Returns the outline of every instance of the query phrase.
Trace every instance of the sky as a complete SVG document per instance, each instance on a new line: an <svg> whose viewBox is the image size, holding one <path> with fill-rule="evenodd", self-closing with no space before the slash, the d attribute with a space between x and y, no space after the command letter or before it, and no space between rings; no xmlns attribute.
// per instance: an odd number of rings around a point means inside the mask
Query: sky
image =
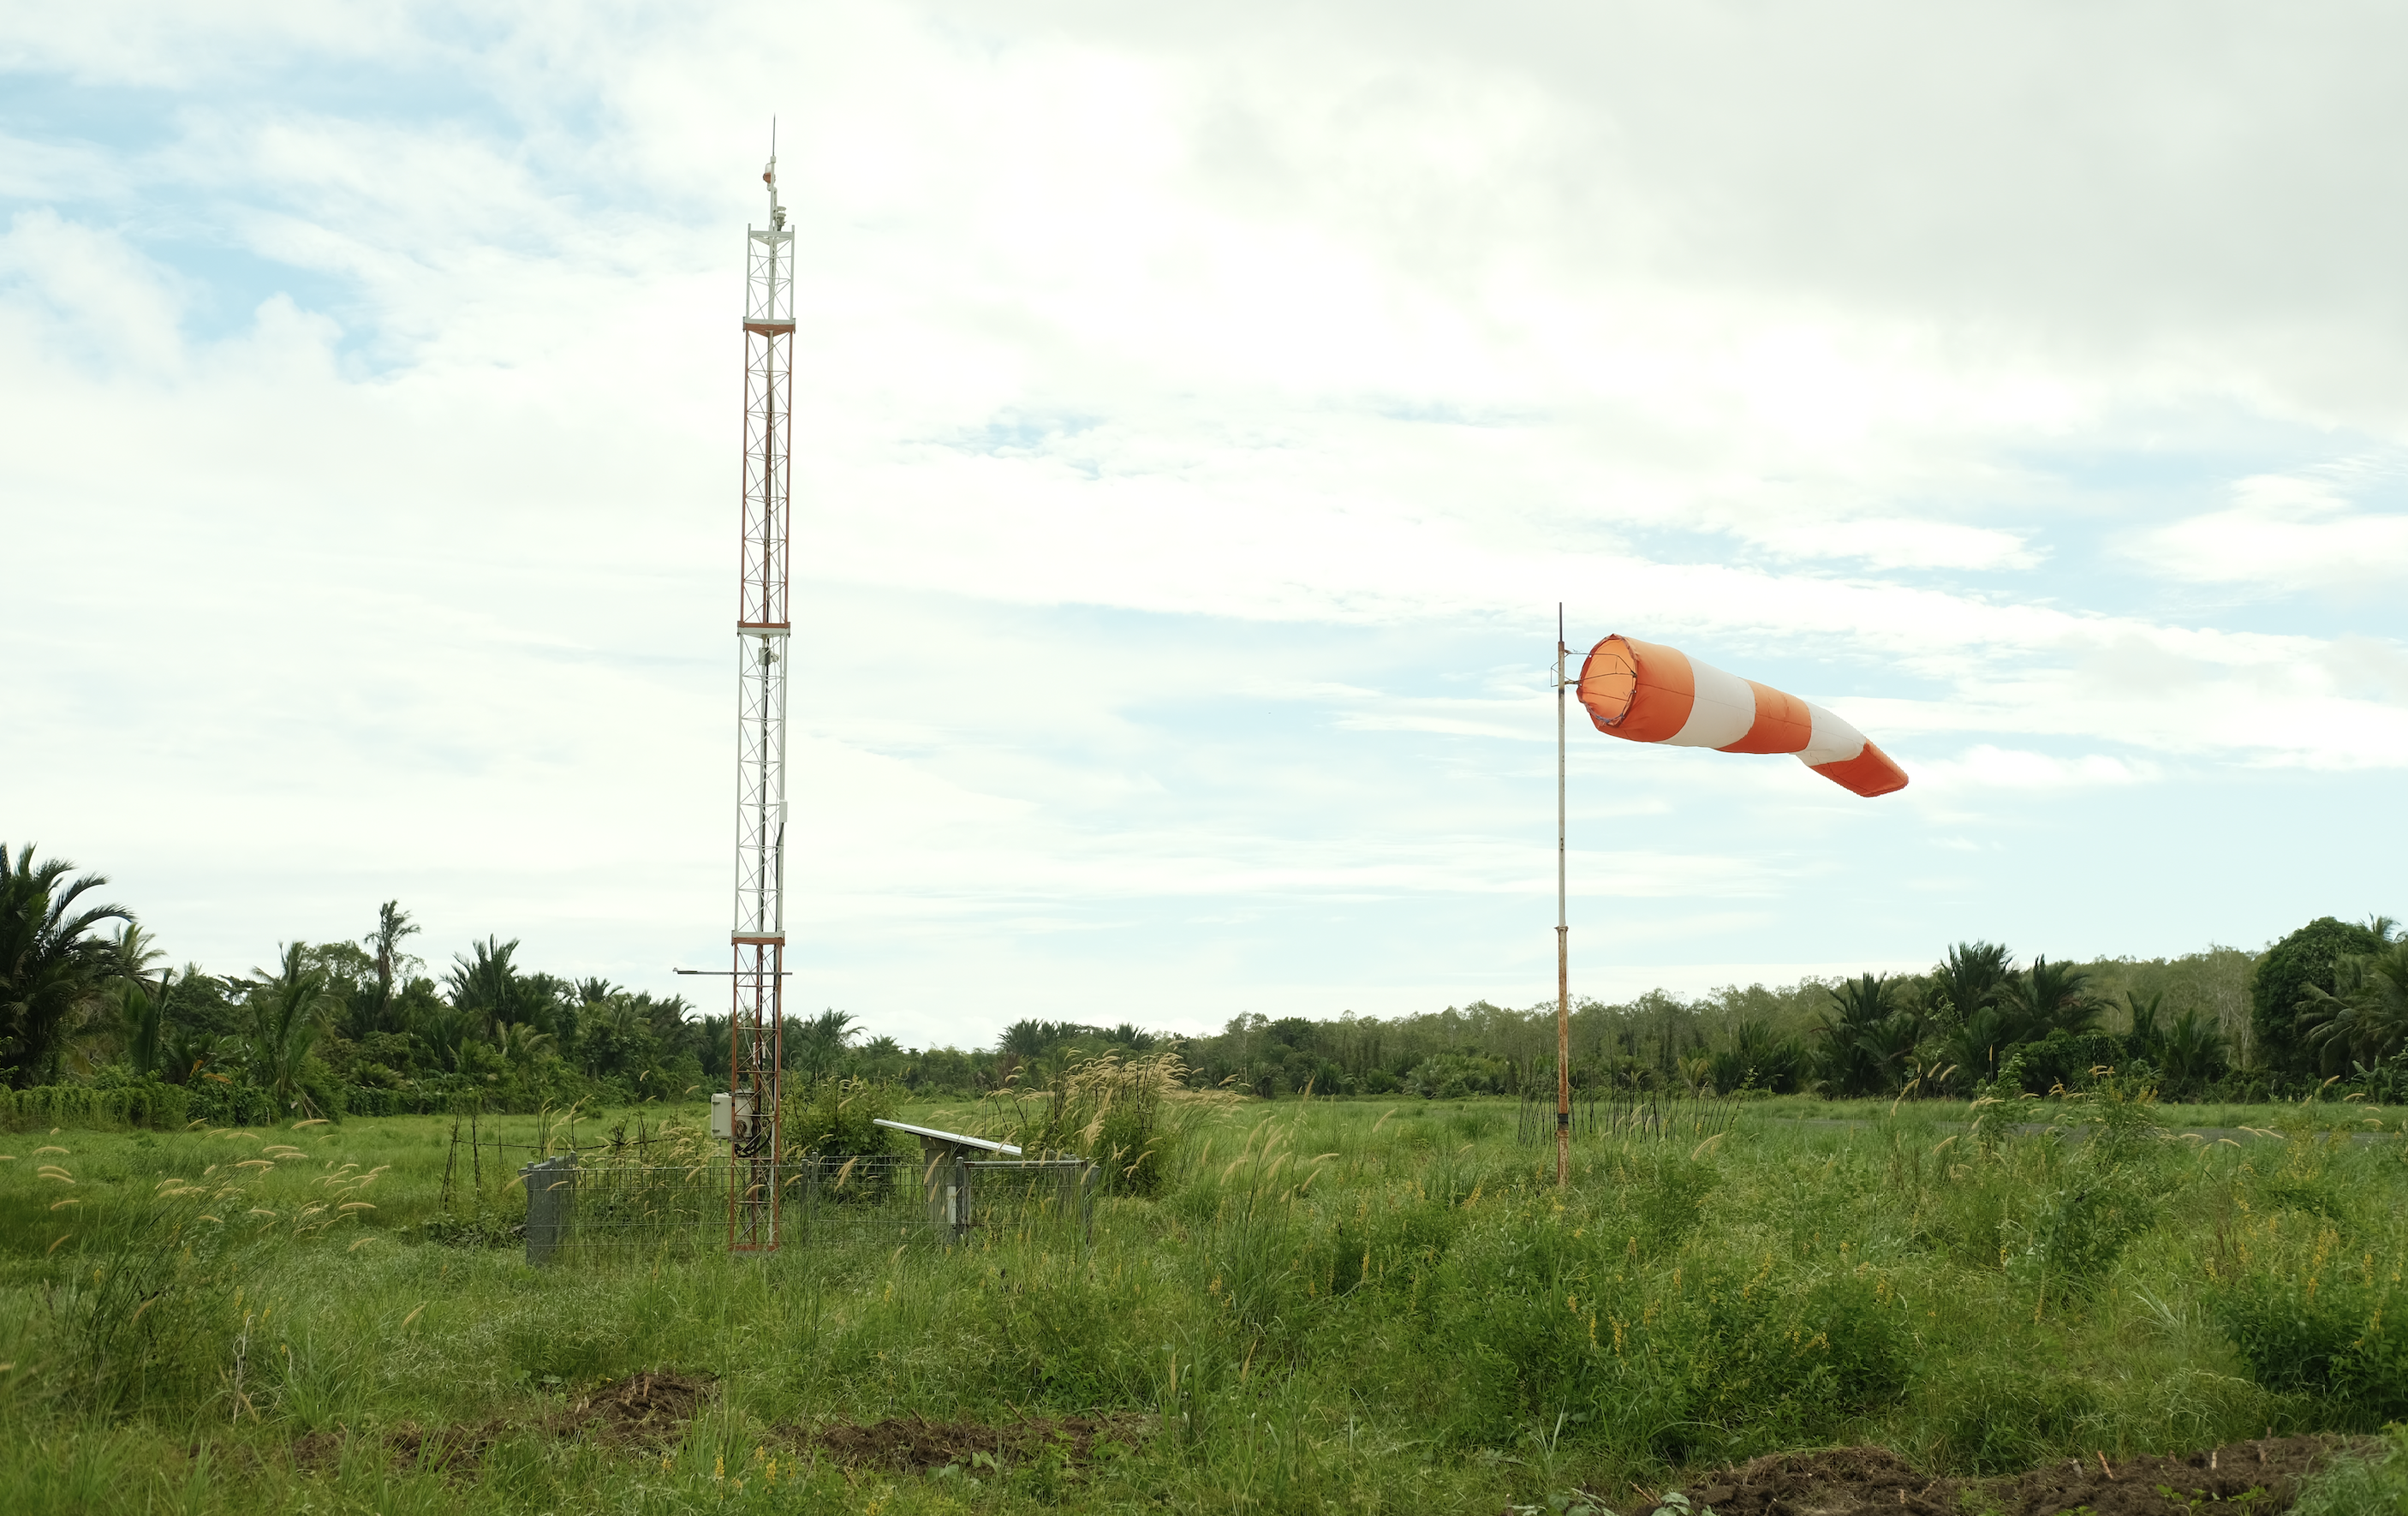
<svg viewBox="0 0 2408 1516"><path fill-rule="evenodd" d="M789 1005L840 1008L909 1043L980 1044L1022 1017L1209 1031L1234 1016L1394 1015L1554 994L1554 641L1639 635L1832 707L1913 776L1905 792L1867 801L1784 759L1636 746L1572 721L1569 755L1571 986L1598 998L1926 966L1961 938L2072 959L2261 946L2316 916L2408 915L2397 863L2408 713L2408 11L2377 4L1313 3L343 4L15 4L0 30L0 839L103 873L176 960L240 973L293 940L357 939L398 899L432 967L492 933L529 966L719 1003L673 967L724 967L733 902L735 637L745 229L763 223L770 121L798 250Z"/></svg>

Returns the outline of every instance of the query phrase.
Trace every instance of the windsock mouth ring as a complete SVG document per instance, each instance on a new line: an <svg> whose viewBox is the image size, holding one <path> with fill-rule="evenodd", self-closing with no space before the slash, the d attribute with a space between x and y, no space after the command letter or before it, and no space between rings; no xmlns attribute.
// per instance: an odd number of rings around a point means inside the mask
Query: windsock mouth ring
<svg viewBox="0 0 2408 1516"><path fill-rule="evenodd" d="M1629 712L1638 686L1638 662L1625 637L1615 634L1596 644L1585 658L1577 684L1577 697L1600 730L1620 725Z"/></svg>

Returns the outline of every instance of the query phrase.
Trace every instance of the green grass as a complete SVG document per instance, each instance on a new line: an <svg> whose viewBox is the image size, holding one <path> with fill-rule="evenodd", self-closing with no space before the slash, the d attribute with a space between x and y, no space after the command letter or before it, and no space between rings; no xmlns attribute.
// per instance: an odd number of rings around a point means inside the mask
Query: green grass
<svg viewBox="0 0 2408 1516"><path fill-rule="evenodd" d="M2232 1131L2252 1127L2286 1133L2338 1131L2400 1133L2408 1122L2408 1108L2370 1105L2357 1099L2265 1105L2175 1104L2158 1106L2158 1114L2170 1129ZM1848 1122L1878 1121L1886 1119L1895 1105L1900 1114L1915 1110L1942 1113L1945 1119L1962 1119L1967 1108L1964 1101L1898 1102L1892 1099L1827 1100L1812 1096L1770 1096L1748 1101L1746 1110L1759 1118ZM2048 1120L2052 1103L2033 1098L2023 1103L2030 1120Z"/></svg>
<svg viewBox="0 0 2408 1516"><path fill-rule="evenodd" d="M1161 1197L1101 1201L1092 1250L1007 1240L957 1249L884 1244L529 1270L512 1249L435 1242L451 1120L408 1117L258 1133L20 1133L0 1142L1 1484L12 1511L651 1511L739 1509L1495 1510L1588 1492L1617 1511L1688 1471L1778 1448L1881 1441L1939 1472L2009 1472L2048 1456L2185 1450L2272 1431L2372 1429L2407 1414L2408 1372L2387 1336L2408 1253L2408 1142L2346 1142L2259 1106L2214 1123L2293 1135L2132 1148L2014 1137L1985 1153L1964 1133L1961 1104L1842 1110L1757 1103L1717 1142L1582 1144L1570 1194L1552 1187L1552 1149L1515 1147L1511 1104L1392 1101L1197 1107ZM787 1429L829 1416L997 1422L1096 1409L1157 1414L1157 1431L1126 1455L1083 1470L1047 1461L928 1479L834 1466L800 1454ZM659 1367L713 1377L719 1398L674 1449L638 1453L533 1429L563 1398L628 1371ZM502 1422L473 1477L388 1467L369 1434ZM338 1461L294 1459L302 1438L354 1433ZM968 1123L970 1103L936 1103L907 1119ZM485 1201L511 1203L488 1149ZM505 1118L504 1134L532 1141L535 1119Z"/></svg>
<svg viewBox="0 0 2408 1516"><path fill-rule="evenodd" d="M2408 1434L2395 1427L2379 1452L2372 1456L2341 1457L2312 1479L2294 1505L2295 1516L2408 1516Z"/></svg>

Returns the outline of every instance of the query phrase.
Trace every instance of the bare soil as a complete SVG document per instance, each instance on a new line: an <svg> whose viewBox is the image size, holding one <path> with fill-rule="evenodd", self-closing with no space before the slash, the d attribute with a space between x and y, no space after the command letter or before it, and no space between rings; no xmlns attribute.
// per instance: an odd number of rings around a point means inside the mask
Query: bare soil
<svg viewBox="0 0 2408 1516"><path fill-rule="evenodd" d="M2272 1516L2288 1509L2306 1475L2354 1440L2325 1435L2243 1441L2193 1453L2062 1460L2019 1475L1982 1480L1932 1478L1885 1448L1862 1447L1769 1455L1699 1478L1683 1491L1696 1512L1709 1508L1717 1516L2060 1516L2079 1510L2093 1516L2172 1516L2177 1513ZM1678 1507L1641 1507L1673 1516Z"/></svg>
<svg viewBox="0 0 2408 1516"><path fill-rule="evenodd" d="M1131 1448L1153 1428L1152 1417L1125 1412L1090 1417L1032 1418L999 1425L963 1422L930 1422L919 1417L892 1418L869 1423L837 1420L793 1431L794 1440L838 1462L923 1473L954 1464L968 1469L980 1455L1002 1466L1056 1452L1068 1465L1093 1461L1098 1444L1109 1441Z"/></svg>
<svg viewBox="0 0 2408 1516"><path fill-rule="evenodd" d="M534 1420L517 1422L503 1418L430 1429L404 1421L375 1439L396 1468L431 1468L457 1476L473 1473L486 1451L507 1436L530 1430L561 1437L590 1437L601 1441L656 1451L675 1444L712 1392L708 1379L660 1370L628 1375ZM346 1430L310 1433L294 1441L290 1451L296 1466L312 1470L335 1467L353 1435Z"/></svg>
<svg viewBox="0 0 2408 1516"><path fill-rule="evenodd" d="M549 1420L553 1429L564 1436L584 1431L597 1424L604 1439L658 1448L677 1442L711 1393L710 1381L665 1370L634 1374L595 1391Z"/></svg>

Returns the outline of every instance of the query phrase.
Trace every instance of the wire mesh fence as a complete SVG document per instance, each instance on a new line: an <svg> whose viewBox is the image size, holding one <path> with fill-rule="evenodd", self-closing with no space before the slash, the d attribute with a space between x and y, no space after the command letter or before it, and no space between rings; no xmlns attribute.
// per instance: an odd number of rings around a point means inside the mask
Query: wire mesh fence
<svg viewBox="0 0 2408 1516"><path fill-rule="evenodd" d="M1093 1203L1097 1169L1084 1160L967 1161L957 1165L968 1177L959 1231L1018 1235L1032 1240L1044 1236L1087 1238L1092 1229Z"/></svg>
<svg viewBox="0 0 2408 1516"><path fill-rule="evenodd" d="M1542 1097L1535 1093L1524 1092L1517 1113L1516 1142L1524 1145L1553 1142L1556 1122L1556 1102L1552 1094ZM1575 1139L1595 1133L1598 1100L1592 1092L1575 1091L1570 1102L1570 1131Z"/></svg>
<svg viewBox="0 0 2408 1516"><path fill-rule="evenodd" d="M1742 1105L1737 1097L1697 1096L1676 1091L1621 1090L1575 1093L1572 1102L1572 1133L1575 1140L1593 1138L1644 1138L1701 1140L1731 1130ZM1517 1141L1525 1145L1553 1143L1556 1114L1555 1098L1526 1094L1521 1103L1517 1124Z"/></svg>
<svg viewBox="0 0 2408 1516"><path fill-rule="evenodd" d="M926 1162L909 1157L882 1154L792 1159L776 1169L778 1234L781 1247L828 1250L857 1245L974 1245L1013 1237L1083 1246L1092 1239L1096 1166L1082 1159ZM680 1165L618 1161L592 1153L565 1153L524 1163L518 1176L524 1199L523 1237L530 1263L688 1256L728 1247L731 1171L724 1154Z"/></svg>
<svg viewBox="0 0 2408 1516"><path fill-rule="evenodd" d="M890 1247L918 1241L945 1241L931 1224L919 1160L883 1154L851 1157L812 1157L788 1162L780 1171L781 1246L829 1248L873 1239Z"/></svg>

